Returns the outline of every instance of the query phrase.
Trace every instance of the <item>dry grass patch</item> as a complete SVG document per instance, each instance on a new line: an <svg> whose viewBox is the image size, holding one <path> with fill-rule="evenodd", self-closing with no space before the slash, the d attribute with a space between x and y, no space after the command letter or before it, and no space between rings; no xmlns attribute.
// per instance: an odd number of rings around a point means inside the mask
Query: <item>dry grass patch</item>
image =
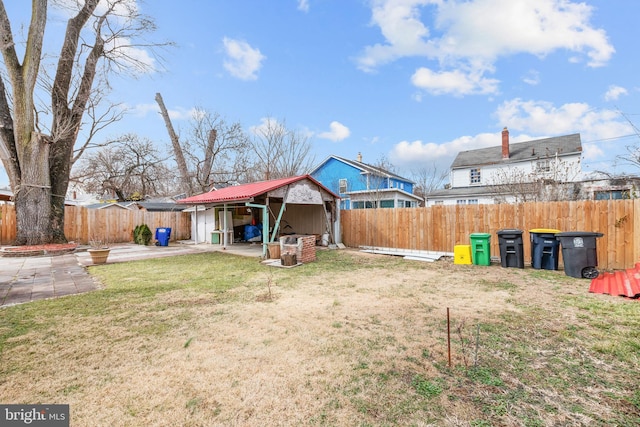
<svg viewBox="0 0 640 427"><path fill-rule="evenodd" d="M272 269L247 258L211 253L104 266L90 270L104 283L104 289L88 294L6 308L0 319L0 401L16 403L70 403L73 426L214 425L262 426L267 425L475 425L633 425L640 421L640 395L637 390L640 304L617 298L586 294L588 283L556 272L453 265L450 261L423 263L350 251L321 251L316 262L293 269ZM446 307L450 307L452 323L453 367L447 365Z"/></svg>

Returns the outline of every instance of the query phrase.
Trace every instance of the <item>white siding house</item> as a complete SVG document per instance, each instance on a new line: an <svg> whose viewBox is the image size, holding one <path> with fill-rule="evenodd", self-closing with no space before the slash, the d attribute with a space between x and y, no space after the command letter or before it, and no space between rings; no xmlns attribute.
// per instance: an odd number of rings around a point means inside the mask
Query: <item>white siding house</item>
<svg viewBox="0 0 640 427"><path fill-rule="evenodd" d="M528 191L533 191L532 185L541 185L535 191L544 191L544 181L568 183L581 181L582 177L580 161L582 151L580 135L576 134L510 144L508 129L502 130L502 144L498 146L460 152L452 164L450 172L450 188L435 191L427 195L426 206L432 206L438 204L488 204L500 202L512 202L518 200L518 196L510 190L515 188L529 186Z"/></svg>

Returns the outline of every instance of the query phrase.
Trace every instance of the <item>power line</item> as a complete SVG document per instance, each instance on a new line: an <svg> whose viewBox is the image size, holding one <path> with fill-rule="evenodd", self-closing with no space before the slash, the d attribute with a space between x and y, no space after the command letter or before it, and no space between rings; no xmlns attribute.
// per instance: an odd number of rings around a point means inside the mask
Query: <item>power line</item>
<svg viewBox="0 0 640 427"><path fill-rule="evenodd" d="M611 140L627 138L632 137L637 137L640 135L634 134L631 134L627 135L619 136L607 138L594 140L588 141L583 141L583 143L591 143L607 141Z"/></svg>

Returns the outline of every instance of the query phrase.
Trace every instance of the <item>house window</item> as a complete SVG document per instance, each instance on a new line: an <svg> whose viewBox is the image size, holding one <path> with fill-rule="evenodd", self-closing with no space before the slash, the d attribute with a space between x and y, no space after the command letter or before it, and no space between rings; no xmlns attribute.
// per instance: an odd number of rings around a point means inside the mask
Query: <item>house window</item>
<svg viewBox="0 0 640 427"><path fill-rule="evenodd" d="M599 191L595 192L595 200L614 200L629 199L629 190L613 190L611 191Z"/></svg>
<svg viewBox="0 0 640 427"><path fill-rule="evenodd" d="M434 204L437 205L444 205L444 201L440 200L439 201L435 201Z"/></svg>
<svg viewBox="0 0 640 427"><path fill-rule="evenodd" d="M381 201L380 202L380 207L383 208L393 208L395 207L394 200L383 200Z"/></svg>
<svg viewBox="0 0 640 427"><path fill-rule="evenodd" d="M481 176L480 169L476 168L474 168L470 170L470 183L473 184L480 184L481 182Z"/></svg>
<svg viewBox="0 0 640 427"><path fill-rule="evenodd" d="M352 204L352 208L355 209L371 209L376 207L377 206L377 202L373 201L353 201Z"/></svg>
<svg viewBox="0 0 640 427"><path fill-rule="evenodd" d="M471 204L476 205L478 204L478 199L470 199L466 202L471 205Z"/></svg>
<svg viewBox="0 0 640 427"><path fill-rule="evenodd" d="M536 161L536 172L548 172L551 170L549 160L538 160L540 161Z"/></svg>
<svg viewBox="0 0 640 427"><path fill-rule="evenodd" d="M460 199L456 201L456 204L459 205L463 205L467 204L467 200L465 199Z"/></svg>
<svg viewBox="0 0 640 427"><path fill-rule="evenodd" d="M339 193L346 193L347 191L347 179L340 179L339 182Z"/></svg>
<svg viewBox="0 0 640 427"><path fill-rule="evenodd" d="M400 189L403 190L404 190L404 183L400 183Z"/></svg>
<svg viewBox="0 0 640 427"><path fill-rule="evenodd" d="M414 202L410 201L405 201L404 204L406 208L408 208L415 207Z"/></svg>

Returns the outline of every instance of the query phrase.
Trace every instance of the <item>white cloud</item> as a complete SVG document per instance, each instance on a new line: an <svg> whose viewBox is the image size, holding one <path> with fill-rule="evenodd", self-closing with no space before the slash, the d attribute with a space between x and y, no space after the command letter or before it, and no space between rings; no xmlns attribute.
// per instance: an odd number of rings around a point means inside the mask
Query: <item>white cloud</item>
<svg viewBox="0 0 640 427"><path fill-rule="evenodd" d="M139 118L146 117L150 114L160 114L160 109L158 105L154 103L147 103L145 104L138 104L133 107L129 107L125 106L129 113ZM188 120L194 118L199 114L199 110L195 108L187 109L179 107L175 109L168 109L168 113L171 120Z"/></svg>
<svg viewBox="0 0 640 427"><path fill-rule="evenodd" d="M624 122L618 111L612 110L598 110L585 103L568 103L557 107L553 103L544 101L525 101L518 98L501 103L495 113L498 121L511 129L524 131L539 135L560 135L578 132L588 139L600 139L616 137L630 133L628 124Z"/></svg>
<svg viewBox="0 0 640 427"><path fill-rule="evenodd" d="M412 141L402 141L394 146L389 155L391 161L396 165L413 166L420 164L431 163L435 162L440 166L444 168L448 168L455 157L459 152L469 150L499 145L501 141L501 128L500 131L495 133L484 133L473 136L462 136L450 141L442 143L428 142L424 142L420 140Z"/></svg>
<svg viewBox="0 0 640 427"><path fill-rule="evenodd" d="M457 96L472 94L482 94L497 93L499 80L483 78L481 73L466 73L461 70L435 72L427 68L418 68L411 78L412 83L417 87L435 95L450 94Z"/></svg>
<svg viewBox="0 0 640 427"><path fill-rule="evenodd" d="M110 58L115 60L123 68L135 75L139 75L147 73L151 73L157 71L156 64L156 60L150 55L148 51L132 46L129 39L121 37L116 37L105 42L105 52Z"/></svg>
<svg viewBox="0 0 640 427"><path fill-rule="evenodd" d="M123 36L123 34L132 34L141 24L133 21L142 19L137 0L100 0L94 14L95 16L108 15L108 19L103 25L101 31L105 41L105 54L123 71L129 72L135 75L157 72L157 61L147 50L134 46L130 38ZM75 0L59 0L52 3L52 13L59 14L65 19L69 19L77 15L85 3ZM86 29L92 29L95 23L87 25Z"/></svg>
<svg viewBox="0 0 640 427"><path fill-rule="evenodd" d="M359 68L365 71L372 71L379 66L405 56L429 56L434 53L425 38L429 36L429 29L421 22L419 8L433 2L432 0L372 0L372 25L378 26L387 42L386 44L379 44L365 47L365 51L357 60Z"/></svg>
<svg viewBox="0 0 640 427"><path fill-rule="evenodd" d="M269 135L276 134L280 132L285 133L286 131L286 125L271 117L262 117L259 125L250 126L249 130L252 134L260 136L261 135Z"/></svg>
<svg viewBox="0 0 640 427"><path fill-rule="evenodd" d="M157 113L160 111L159 106L155 103L146 103L144 104L138 104L132 107L127 107L131 114L137 117L143 117L147 116L150 112Z"/></svg>
<svg viewBox="0 0 640 427"><path fill-rule="evenodd" d="M457 57L481 57L491 61L501 56L517 53L527 53L542 56L559 49L563 49L588 56L590 66L602 66L609 60L614 51L603 30L593 28L589 22L593 7L583 3L575 3L565 0L538 0L534 2L527 0L475 0L442 2L437 19L437 26L446 30L439 42L441 54Z"/></svg>
<svg viewBox="0 0 640 427"><path fill-rule="evenodd" d="M309 4L308 0L298 0L298 10L305 12L308 12L309 10Z"/></svg>
<svg viewBox="0 0 640 427"><path fill-rule="evenodd" d="M604 99L607 101L617 100L620 96L625 95L629 94L628 93L627 89L623 87L615 85L611 85L607 91L604 96Z"/></svg>
<svg viewBox="0 0 640 427"><path fill-rule="evenodd" d="M525 76L524 75L522 79L524 83L534 86L539 84L540 82L540 75L538 71L534 70L529 70Z"/></svg>
<svg viewBox="0 0 640 427"><path fill-rule="evenodd" d="M596 67L606 64L614 52L614 48L608 41L605 31L594 27L589 23L593 7L583 3L576 3L565 0L451 0L371 0L372 25L379 27L385 42L367 46L357 60L358 67L365 71L373 71L378 67L403 57L416 56L435 61L445 69L460 68L480 73L478 81L483 80L482 74L493 72L495 62L501 57L524 53L541 57L558 50L565 50L571 53L570 61L586 57L589 66ZM432 16L430 28L423 18ZM446 86L441 93L451 93ZM451 73L451 71L441 71L437 74ZM451 80L445 79L442 83L449 84Z"/></svg>
<svg viewBox="0 0 640 427"><path fill-rule="evenodd" d="M258 49L252 47L246 42L225 37L223 40L226 57L223 64L225 69L233 76L243 80L257 80L257 73L262 66L263 61L267 58Z"/></svg>
<svg viewBox="0 0 640 427"><path fill-rule="evenodd" d="M330 129L329 131L318 134L318 137L324 139L328 139L335 142L342 141L350 136L350 132L349 128L342 124L336 121L330 122Z"/></svg>
<svg viewBox="0 0 640 427"><path fill-rule="evenodd" d="M583 158L587 161L596 160L600 159L605 158L605 153L603 149L599 146L595 144L583 144Z"/></svg>
<svg viewBox="0 0 640 427"><path fill-rule="evenodd" d="M633 130L616 110L597 110L585 103L570 103L559 106L547 101L524 101L519 98L503 102L497 109L495 115L498 120L496 133L483 133L472 136L462 136L450 141L441 143L417 141L401 141L392 148L389 155L391 161L399 167L409 167L434 162L447 169L457 154L461 151L500 145L502 127L507 126L510 131L510 141L517 142L576 133L580 133L583 147L583 157L586 162L600 161L606 157L613 158L624 151L625 145L620 138L632 134Z"/></svg>
<svg viewBox="0 0 640 427"><path fill-rule="evenodd" d="M553 103L542 101L523 101L519 99L503 102L495 112L500 122L515 130L526 131L539 135L555 136L572 133L580 133L583 144L583 157L585 161L596 161L607 157L611 158L623 153L625 145L620 138L633 134L633 130L617 110L598 110L584 103L569 103L556 107Z"/></svg>

